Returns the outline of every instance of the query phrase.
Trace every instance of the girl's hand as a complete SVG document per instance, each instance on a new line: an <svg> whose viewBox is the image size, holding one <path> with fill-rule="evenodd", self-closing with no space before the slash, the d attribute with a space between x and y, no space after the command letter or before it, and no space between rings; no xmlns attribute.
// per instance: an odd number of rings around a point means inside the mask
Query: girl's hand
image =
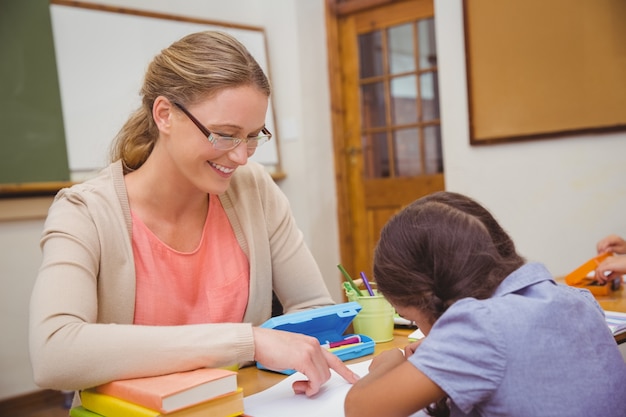
<svg viewBox="0 0 626 417"><path fill-rule="evenodd" d="M405 361L404 352L400 349L392 349L381 352L373 358L369 368L369 374L380 374L385 373L389 370L394 368Z"/></svg>
<svg viewBox="0 0 626 417"><path fill-rule="evenodd" d="M424 339L423 338L419 340L411 343L404 348L405 356L405 357L409 357L415 353L415 352Z"/></svg>

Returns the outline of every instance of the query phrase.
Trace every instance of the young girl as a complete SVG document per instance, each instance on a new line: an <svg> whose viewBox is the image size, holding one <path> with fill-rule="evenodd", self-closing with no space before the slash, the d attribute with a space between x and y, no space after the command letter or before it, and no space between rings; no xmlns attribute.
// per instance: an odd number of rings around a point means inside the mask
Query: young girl
<svg viewBox="0 0 626 417"><path fill-rule="evenodd" d="M345 401L345 416L407 416L425 408L432 416L588 416L623 417L626 412L626 366L604 319L602 310L589 292L556 284L545 267L536 263L527 263L516 252L513 242L492 216L475 201L456 193L442 192L419 199L392 218L384 228L375 252L374 277L379 289L402 316L415 322L427 337L401 351L391 349L373 359L369 374L351 388Z"/></svg>

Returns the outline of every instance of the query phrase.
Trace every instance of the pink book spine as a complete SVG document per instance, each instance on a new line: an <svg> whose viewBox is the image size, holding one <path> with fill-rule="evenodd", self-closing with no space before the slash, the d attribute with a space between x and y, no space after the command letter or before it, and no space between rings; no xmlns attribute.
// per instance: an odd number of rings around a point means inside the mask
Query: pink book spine
<svg viewBox="0 0 626 417"><path fill-rule="evenodd" d="M113 382L96 387L96 391L101 393L119 398L142 406L153 410L157 410L161 412L165 412L162 407L162 399L158 394L140 390L133 389L132 387L122 386Z"/></svg>

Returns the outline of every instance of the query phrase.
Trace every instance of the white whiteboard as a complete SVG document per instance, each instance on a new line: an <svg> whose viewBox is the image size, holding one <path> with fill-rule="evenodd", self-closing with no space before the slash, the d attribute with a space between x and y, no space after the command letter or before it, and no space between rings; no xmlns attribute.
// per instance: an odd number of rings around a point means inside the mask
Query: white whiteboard
<svg viewBox="0 0 626 417"><path fill-rule="evenodd" d="M111 142L128 117L140 104L139 92L147 66L154 56L175 41L190 33L206 30L217 30L229 33L245 45L269 77L264 30L260 29L225 26L217 23L164 15L149 14L135 10L123 9L104 10L60 4L51 4L51 16L58 71L69 164L73 179L80 179L108 165ZM270 173L281 172L273 107L270 100L266 123L267 127L274 135L271 141L257 150L252 159L265 165Z"/></svg>

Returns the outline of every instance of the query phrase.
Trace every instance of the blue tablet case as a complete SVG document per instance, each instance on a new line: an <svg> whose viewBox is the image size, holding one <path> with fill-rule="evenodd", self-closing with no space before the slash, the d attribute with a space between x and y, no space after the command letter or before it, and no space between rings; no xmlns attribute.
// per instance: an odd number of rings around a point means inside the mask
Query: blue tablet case
<svg viewBox="0 0 626 417"><path fill-rule="evenodd" d="M263 323L260 327L287 331L309 335L317 338L320 344L341 340L352 335L343 334L354 318L362 308L358 302L349 302L340 304L274 317ZM344 361L364 356L374 353L375 342L367 336L360 335L362 343L351 347L338 350L331 352ZM274 371L289 375L296 373L293 369ZM257 363L257 368L267 370L262 364Z"/></svg>

